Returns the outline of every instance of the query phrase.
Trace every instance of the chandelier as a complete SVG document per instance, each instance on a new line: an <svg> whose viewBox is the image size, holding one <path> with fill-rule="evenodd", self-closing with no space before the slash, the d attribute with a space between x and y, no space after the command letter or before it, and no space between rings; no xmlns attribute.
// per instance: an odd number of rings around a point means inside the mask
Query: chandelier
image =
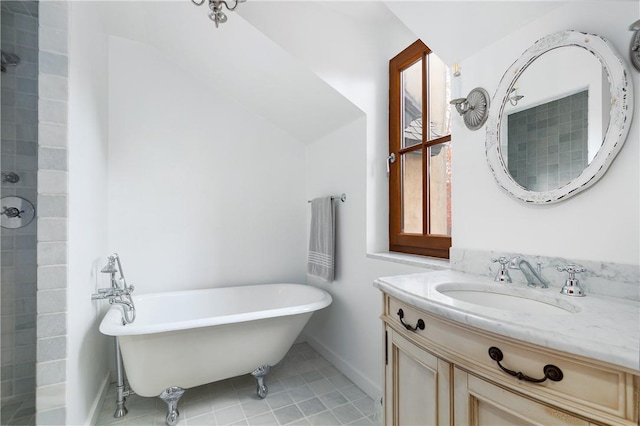
<svg viewBox="0 0 640 426"><path fill-rule="evenodd" d="M247 0L233 0L229 1L223 0L208 0L208 4L210 11L208 14L209 18L214 22L217 28L220 23L225 23L227 20L227 16L222 10L223 5L230 11L234 11L239 3L245 2ZM198 6L200 6L204 4L206 0L192 0L192 2ZM233 6L229 6L229 2L233 4Z"/></svg>

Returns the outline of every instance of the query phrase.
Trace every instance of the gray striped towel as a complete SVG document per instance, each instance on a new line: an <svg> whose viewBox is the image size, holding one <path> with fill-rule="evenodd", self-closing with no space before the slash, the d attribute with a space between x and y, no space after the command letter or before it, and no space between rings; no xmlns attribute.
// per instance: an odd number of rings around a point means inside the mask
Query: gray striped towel
<svg viewBox="0 0 640 426"><path fill-rule="evenodd" d="M331 197L324 197L311 200L311 221L309 242L308 265L307 270L310 275L317 277L328 283L333 282L335 274L335 208L333 203Z"/></svg>

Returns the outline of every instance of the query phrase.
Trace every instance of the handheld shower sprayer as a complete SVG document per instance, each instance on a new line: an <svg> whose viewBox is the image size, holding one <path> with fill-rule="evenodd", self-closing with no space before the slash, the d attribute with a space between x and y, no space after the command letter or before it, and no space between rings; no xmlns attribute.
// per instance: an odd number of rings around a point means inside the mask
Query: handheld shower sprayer
<svg viewBox="0 0 640 426"><path fill-rule="evenodd" d="M108 264L102 268L100 272L110 274L110 281L111 287L104 289L98 289L98 293L92 295L92 300L108 299L110 304L117 304L123 306L123 325L131 323L135 320L136 313L135 308L131 294L134 290L134 286L129 286L126 281L120 259L117 253L112 254L114 255L108 256ZM119 273L120 277L116 281L116 273Z"/></svg>

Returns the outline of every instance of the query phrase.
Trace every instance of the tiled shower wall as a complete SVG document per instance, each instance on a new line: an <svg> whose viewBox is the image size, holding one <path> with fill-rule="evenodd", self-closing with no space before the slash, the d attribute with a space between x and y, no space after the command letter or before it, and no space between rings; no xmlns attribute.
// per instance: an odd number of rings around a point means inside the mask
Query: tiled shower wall
<svg viewBox="0 0 640 426"><path fill-rule="evenodd" d="M528 189L535 191L546 191L564 185L580 174L587 165L588 157L587 139L588 101L588 90L515 113L508 115L508 166L509 172L516 182Z"/></svg>
<svg viewBox="0 0 640 426"><path fill-rule="evenodd" d="M1 117L1 172L16 172L21 179L16 183L1 183L2 197L17 196L27 199L37 208L36 178L37 174L38 108L38 3L2 1L1 20L2 51L17 54L21 62L16 66L8 66L6 72L1 74L2 102ZM1 321L2 334L1 343L1 397L3 402L20 397L34 398L35 386L36 339L36 221L34 220L25 227L14 229L1 228Z"/></svg>

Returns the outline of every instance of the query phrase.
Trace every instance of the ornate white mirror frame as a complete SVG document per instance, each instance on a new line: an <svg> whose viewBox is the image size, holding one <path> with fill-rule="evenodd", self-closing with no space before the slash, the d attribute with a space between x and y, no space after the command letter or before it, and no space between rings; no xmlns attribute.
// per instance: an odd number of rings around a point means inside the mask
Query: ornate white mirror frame
<svg viewBox="0 0 640 426"><path fill-rule="evenodd" d="M497 88L489 113L485 148L488 163L499 186L511 195L527 203L546 204L562 201L588 188L602 177L620 150L626 139L633 115L633 89L628 67L622 58L608 41L597 35L568 30L551 34L540 39L517 59L504 74ZM551 190L538 192L529 190L516 182L507 169L501 150L501 128L505 105L509 102L508 98L518 79L525 69L544 53L565 46L575 46L585 49L596 57L600 63L609 83L611 102L609 121L602 144L598 152L582 173L563 186Z"/></svg>

